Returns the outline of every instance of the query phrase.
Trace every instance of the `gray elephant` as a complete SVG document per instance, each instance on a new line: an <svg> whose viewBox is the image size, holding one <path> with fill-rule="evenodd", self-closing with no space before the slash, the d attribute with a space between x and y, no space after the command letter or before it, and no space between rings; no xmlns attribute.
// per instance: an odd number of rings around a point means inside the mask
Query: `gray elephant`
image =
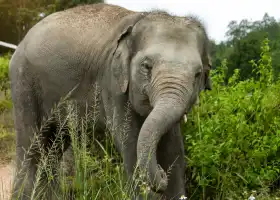
<svg viewBox="0 0 280 200"><path fill-rule="evenodd" d="M211 67L209 60L208 39L204 26L195 17L183 17L173 16L163 11L135 12L118 6L107 4L95 4L76 7L49 15L32 27L18 46L10 62L10 70L11 90L14 110L16 137L16 170L28 175L22 188L23 179L21 175L17 175L14 180L13 199L21 191L19 199L29 199L31 194L40 155L36 151L36 147L30 148L35 129L40 131L43 120L51 116L51 111L61 98L66 96L77 103L80 118L85 114L85 109L93 104L93 96L97 93L93 85L98 84L101 90L98 94L100 113L98 124L101 130L106 126L106 121L110 120L115 128L113 135L115 146L123 157L127 177L131 179L137 163L141 172L145 172L147 181L151 187L152 191L161 195L163 199L175 199L185 194L184 171L185 170L183 141L180 128L180 122L183 118L185 111L190 109L201 91L211 89L209 74ZM39 140L47 152L48 147L53 145L53 139L56 133L57 118L53 118L43 130L42 136ZM119 129L125 116L128 101L130 105L130 120L124 146ZM26 158L25 165L21 165L24 155L24 150L29 148L31 153ZM66 150L71 143L66 133L63 141Z"/></svg>

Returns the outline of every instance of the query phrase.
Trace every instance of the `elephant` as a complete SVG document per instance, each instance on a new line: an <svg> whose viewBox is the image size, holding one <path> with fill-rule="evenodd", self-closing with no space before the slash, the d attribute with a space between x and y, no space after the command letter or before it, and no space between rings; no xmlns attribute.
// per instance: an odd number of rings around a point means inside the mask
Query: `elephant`
<svg viewBox="0 0 280 200"><path fill-rule="evenodd" d="M135 168L139 169L154 194L160 194L162 199L175 199L186 194L184 176L185 167L183 138L180 127L183 117L191 108L202 91L211 90L209 41L205 26L196 16L176 16L162 10L154 10L142 12L133 11L116 5L104 3L83 5L50 14L33 26L20 42L10 61L9 68L14 115L14 120L16 136L16 170L28 175L22 187L23 179L19 172L14 178L12 198L29 199L34 187L35 175L38 170L37 165L41 154L36 153L36 146L31 148L36 131L42 130L42 137L36 139L44 148L47 155L49 146L53 145L57 130L57 118L55 117L42 129L42 123L53 114L51 112L61 99L66 98L76 102L79 117L83 117L86 112L86 108L90 108L94 103L93 96L96 95L99 102L99 116L97 124L101 131L105 132L106 122L111 121L113 128L112 134L115 147L123 158L125 171L128 179L132 178ZM128 108L130 115L125 142L120 136L120 128ZM72 144L66 130L63 139L63 149L57 154L58 158ZM94 88L95 83L100 87L100 93ZM24 155L26 148L30 151L30 155ZM65 116L67 115L67 109L62 110ZM25 164L21 165L25 158ZM44 175L41 180L45 180Z"/></svg>

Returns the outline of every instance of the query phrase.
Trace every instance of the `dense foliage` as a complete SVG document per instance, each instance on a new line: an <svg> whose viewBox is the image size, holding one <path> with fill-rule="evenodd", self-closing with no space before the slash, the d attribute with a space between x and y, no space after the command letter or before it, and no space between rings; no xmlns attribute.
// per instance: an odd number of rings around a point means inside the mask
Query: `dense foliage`
<svg viewBox="0 0 280 200"><path fill-rule="evenodd" d="M25 35L30 28L36 23L44 17L54 12L59 11L76 6L80 4L88 4L104 2L103 0L0 0L0 19L1 35L0 40L6 42L11 43L17 45ZM9 51L9 49L0 46L0 55Z"/></svg>
<svg viewBox="0 0 280 200"><path fill-rule="evenodd" d="M12 103L10 93L10 86L8 72L8 67L10 56L9 54L2 57L0 57L0 165L3 160L5 161L9 161L14 151L14 135L10 133L13 126L12 113ZM0 191L0 199L1 197L1 189Z"/></svg>
<svg viewBox="0 0 280 200"><path fill-rule="evenodd" d="M252 65L248 62L252 60L256 61L260 59L260 55L261 51L260 46L262 41L267 37L270 41L270 49L272 58L273 76L278 77L280 70L280 23L266 13L261 21L250 21L246 19L241 20L239 23L236 21L231 21L228 26L228 30L226 34L227 40L217 44L213 41L212 42L211 54L213 58L213 62L214 66L220 66L225 58L228 60L227 67L227 72L225 78L226 82L229 77L233 75L235 69L240 69L240 80L245 80L252 77L258 77L252 70Z"/></svg>
<svg viewBox="0 0 280 200"><path fill-rule="evenodd" d="M260 59L257 63L251 62L252 67L256 74L258 74L258 78L252 78L240 81L240 70L235 70L234 74L228 79L228 85L224 84L225 73L227 70L226 59L217 69L213 71L213 90L201 95L200 106L196 107L190 115L189 120L184 126L185 144L187 154L189 186L189 190L190 194L219 199L226 199L230 197L238 200L246 190L254 189L259 191L276 186L274 182L278 180L280 169L280 117L279 113L280 103L280 82L273 80L272 60L267 38L262 45L261 50Z"/></svg>
<svg viewBox="0 0 280 200"><path fill-rule="evenodd" d="M6 111L10 111L12 107L12 104L10 94L10 86L8 72L8 67L10 56L9 54L2 57L0 57L0 114Z"/></svg>

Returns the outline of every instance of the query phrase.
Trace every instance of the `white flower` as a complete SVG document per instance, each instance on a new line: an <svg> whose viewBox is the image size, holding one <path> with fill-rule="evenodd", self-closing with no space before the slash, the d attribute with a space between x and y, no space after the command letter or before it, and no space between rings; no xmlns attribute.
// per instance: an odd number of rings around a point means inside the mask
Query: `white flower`
<svg viewBox="0 0 280 200"><path fill-rule="evenodd" d="M41 13L38 15L42 18L45 17L45 13Z"/></svg>
<svg viewBox="0 0 280 200"><path fill-rule="evenodd" d="M252 195L247 199L250 200L255 200L256 198Z"/></svg>
<svg viewBox="0 0 280 200"><path fill-rule="evenodd" d="M178 199L183 200L187 199L187 197L183 195Z"/></svg>

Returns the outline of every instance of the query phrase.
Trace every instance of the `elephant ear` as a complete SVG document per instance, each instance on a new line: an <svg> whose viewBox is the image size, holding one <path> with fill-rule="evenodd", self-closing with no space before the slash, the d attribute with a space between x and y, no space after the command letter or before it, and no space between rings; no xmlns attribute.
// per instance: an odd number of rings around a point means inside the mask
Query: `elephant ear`
<svg viewBox="0 0 280 200"><path fill-rule="evenodd" d="M131 33L132 27L133 26L129 26L125 32L121 34L121 35L118 41L118 45L114 53L112 61L112 65L113 75L116 81L116 92L119 93L119 92L124 93L127 91L129 80L129 74L130 54L131 50L127 40L128 35Z"/></svg>
<svg viewBox="0 0 280 200"><path fill-rule="evenodd" d="M141 14L136 14L132 16L127 17L123 19L118 28L119 29L118 33L116 43L115 41L115 46L111 63L112 70L113 76L116 81L116 82L113 83L117 94L124 93L126 92L128 87L129 81L129 70L131 55L132 51L131 46L130 36L133 28L136 23L145 16L142 12Z"/></svg>
<svg viewBox="0 0 280 200"><path fill-rule="evenodd" d="M211 79L209 74L212 67L212 63L211 59L209 55L207 55L206 61L203 63L205 63L204 66L204 85L205 83L204 88L206 90L212 90L212 86Z"/></svg>

